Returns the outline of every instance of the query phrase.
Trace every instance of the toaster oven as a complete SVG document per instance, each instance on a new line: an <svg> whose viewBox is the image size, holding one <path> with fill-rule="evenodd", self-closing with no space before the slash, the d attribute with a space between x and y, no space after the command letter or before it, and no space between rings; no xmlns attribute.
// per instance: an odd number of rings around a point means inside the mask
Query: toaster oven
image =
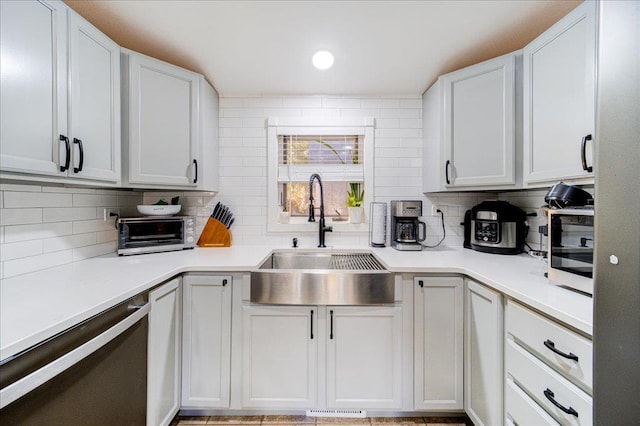
<svg viewBox="0 0 640 426"><path fill-rule="evenodd" d="M549 230L548 239L549 243L548 258L548 277L553 283L589 294L593 294L594 239L594 210L587 208L566 208L557 210L549 210L548 214Z"/></svg>
<svg viewBox="0 0 640 426"><path fill-rule="evenodd" d="M191 216L148 216L150 217L122 218L118 219L118 255L128 255L190 249L194 248L196 243L195 226L195 218Z"/></svg>

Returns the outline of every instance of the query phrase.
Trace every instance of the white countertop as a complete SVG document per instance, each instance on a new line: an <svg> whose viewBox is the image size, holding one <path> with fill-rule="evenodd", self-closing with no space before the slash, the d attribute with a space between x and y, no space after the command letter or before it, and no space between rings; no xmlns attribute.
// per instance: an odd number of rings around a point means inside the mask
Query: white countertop
<svg viewBox="0 0 640 426"><path fill-rule="evenodd" d="M256 268L274 247L236 246L229 248L197 248L193 250L123 257L113 254L19 276L0 281L0 360L7 358L68 328L110 307L183 272L244 272ZM544 276L545 264L527 255L507 256L487 254L459 248L446 248L417 252L402 252L389 248L373 248L368 247L391 272L430 273L455 273L464 274L591 336L593 321L593 306L591 298L551 284Z"/></svg>

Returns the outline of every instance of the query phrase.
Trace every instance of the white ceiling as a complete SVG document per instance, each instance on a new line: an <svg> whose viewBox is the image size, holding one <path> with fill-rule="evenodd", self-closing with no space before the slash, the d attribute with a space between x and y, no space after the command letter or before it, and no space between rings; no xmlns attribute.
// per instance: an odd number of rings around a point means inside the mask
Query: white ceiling
<svg viewBox="0 0 640 426"><path fill-rule="evenodd" d="M222 95L309 95L313 94L362 95L420 94L434 82L438 75L521 48L581 2L577 0L554 1L534 0L380 1L191 1L165 0L93 1L65 0L67 4L123 46L204 74ZM336 55L334 67L325 71L316 70L311 63L311 56L318 49L328 49Z"/></svg>

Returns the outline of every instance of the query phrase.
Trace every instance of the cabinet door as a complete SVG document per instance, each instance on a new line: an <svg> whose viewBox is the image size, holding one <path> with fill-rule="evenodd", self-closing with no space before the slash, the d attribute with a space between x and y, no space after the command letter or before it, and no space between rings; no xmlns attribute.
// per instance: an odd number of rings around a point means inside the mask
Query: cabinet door
<svg viewBox="0 0 640 426"><path fill-rule="evenodd" d="M180 278L172 280L149 293L149 301L151 308L149 315L148 365L147 412L147 426L169 425L180 407L180 392L181 370L180 358L182 325L181 293Z"/></svg>
<svg viewBox="0 0 640 426"><path fill-rule="evenodd" d="M286 408L309 409L316 408L317 400L317 375L318 353L317 320L317 311L316 307L292 306L283 307L244 305L242 309L242 408Z"/></svg>
<svg viewBox="0 0 640 426"><path fill-rule="evenodd" d="M433 192L446 191L446 185L445 166L448 156L445 160L445 155L443 147L442 125L443 85L443 78L441 77L422 95L423 121L423 192L428 193Z"/></svg>
<svg viewBox="0 0 640 426"><path fill-rule="evenodd" d="M329 326L327 344L327 408L365 408L400 409L402 405L401 391L402 385L401 359L402 355L402 307L327 307Z"/></svg>
<svg viewBox="0 0 640 426"><path fill-rule="evenodd" d="M491 290L467 279L466 297L465 328L465 410L475 425L483 425L490 426L502 424L504 420L502 410L504 377L503 372L503 311L501 294Z"/></svg>
<svg viewBox="0 0 640 426"><path fill-rule="evenodd" d="M463 409L463 279L458 277L416 277L414 281L414 316L415 384L414 395L415 410L432 409L450 410L452 409Z"/></svg>
<svg viewBox="0 0 640 426"><path fill-rule="evenodd" d="M70 133L73 145L73 164L71 171L73 176L117 182L120 180L120 53L119 46L78 15L70 11L69 21L71 104Z"/></svg>
<svg viewBox="0 0 640 426"><path fill-rule="evenodd" d="M183 277L184 286L183 321L183 357L182 406L197 408L228 408L230 395L231 296L231 284L232 280L230 276L216 276L188 274Z"/></svg>
<svg viewBox="0 0 640 426"><path fill-rule="evenodd" d="M560 179L591 177L593 173L582 169L581 144L584 137L594 135L595 112L595 31L596 25L595 16L596 2L586 1L524 48L524 179L526 183L555 182ZM588 167L593 166L592 141L586 143L586 162Z"/></svg>
<svg viewBox="0 0 640 426"><path fill-rule="evenodd" d="M445 164L449 177L448 186L471 186L515 184L515 54L509 54L443 76L444 92L444 142L446 159Z"/></svg>
<svg viewBox="0 0 640 426"><path fill-rule="evenodd" d="M61 175L60 165L65 163L65 143L60 141L60 135L67 135L67 14L66 6L60 2L30 1L0 1L0 49L2 68L0 90L0 133L0 167L2 171L23 172L32 174Z"/></svg>
<svg viewBox="0 0 640 426"><path fill-rule="evenodd" d="M199 75L186 70L133 52L128 55L129 70L128 81L128 145L129 153L128 164L129 182L136 184L149 184L183 186L192 187L196 185L196 164L199 159L197 145L199 134L198 126L199 108Z"/></svg>

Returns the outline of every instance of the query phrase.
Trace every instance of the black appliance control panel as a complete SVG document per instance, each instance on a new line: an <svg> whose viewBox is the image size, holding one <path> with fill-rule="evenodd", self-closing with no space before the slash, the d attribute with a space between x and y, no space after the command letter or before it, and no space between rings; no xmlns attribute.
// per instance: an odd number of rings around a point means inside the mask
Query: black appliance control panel
<svg viewBox="0 0 640 426"><path fill-rule="evenodd" d="M500 235L499 226L498 222L494 222L476 221L475 232L475 240L488 243L497 244L500 242Z"/></svg>

